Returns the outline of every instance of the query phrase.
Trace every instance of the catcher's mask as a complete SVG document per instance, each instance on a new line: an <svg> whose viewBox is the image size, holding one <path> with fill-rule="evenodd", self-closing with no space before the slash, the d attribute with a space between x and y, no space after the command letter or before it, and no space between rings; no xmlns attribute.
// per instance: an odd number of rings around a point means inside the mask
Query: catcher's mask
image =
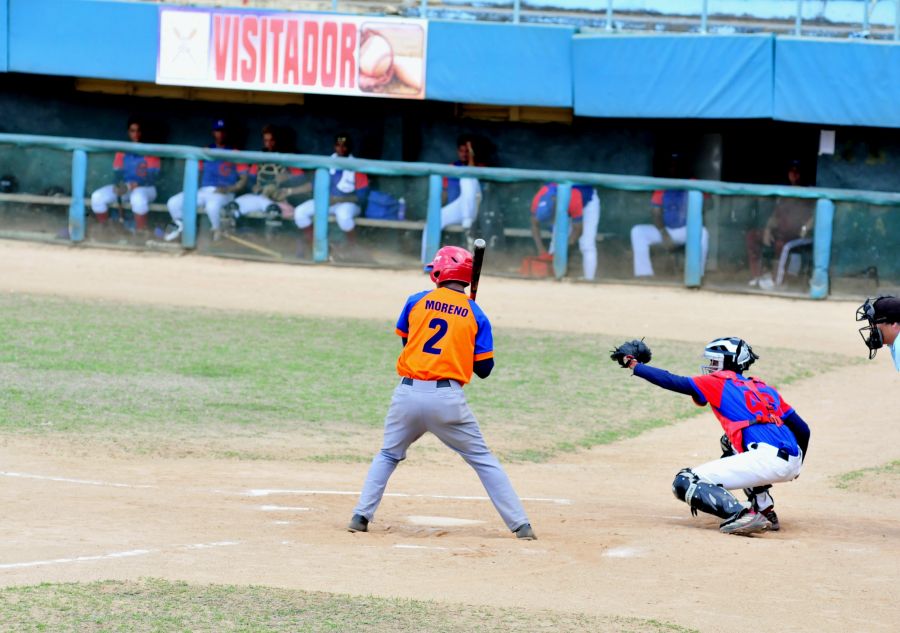
<svg viewBox="0 0 900 633"><path fill-rule="evenodd" d="M466 249L455 246L443 246L436 254L432 262L425 267L425 271L430 273L431 280L436 284L452 281L457 281L467 285L471 283L473 271L473 255Z"/></svg>
<svg viewBox="0 0 900 633"><path fill-rule="evenodd" d="M857 322L867 321L867 325L859 328L859 332L869 351L868 358L871 360L876 356L877 352L884 344L882 334L877 325L882 323L886 323L890 320L886 316L879 314L876 305L880 300L894 298L887 294L886 296L880 296L873 300L867 298L865 302L857 309L856 318Z"/></svg>
<svg viewBox="0 0 900 633"><path fill-rule="evenodd" d="M700 367L702 373L708 374L723 370L729 370L738 373L743 373L760 357L752 351L750 344L738 337L722 337L713 340L705 346L703 356L708 363Z"/></svg>

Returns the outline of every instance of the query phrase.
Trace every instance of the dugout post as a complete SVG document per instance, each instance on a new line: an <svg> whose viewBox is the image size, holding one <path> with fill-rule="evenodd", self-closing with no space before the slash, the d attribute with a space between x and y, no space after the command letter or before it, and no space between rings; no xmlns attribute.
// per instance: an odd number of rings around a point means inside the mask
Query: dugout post
<svg viewBox="0 0 900 633"><path fill-rule="evenodd" d="M429 177L429 187L427 213L425 227L426 238L425 243L425 259L423 264L427 264L433 261L434 257L439 249L441 240L441 195L443 187L443 178L439 175L431 174Z"/></svg>
<svg viewBox="0 0 900 633"><path fill-rule="evenodd" d="M703 264L702 242L703 220L703 193L699 191L689 191L686 224L685 259L684 280L685 286L691 288L700 287L702 278Z"/></svg>
<svg viewBox="0 0 900 633"><path fill-rule="evenodd" d="M814 299L826 299L829 292L829 273L834 213L835 208L833 201L823 198L816 201L815 226L813 240L813 260L814 268L810 283L810 297Z"/></svg>
<svg viewBox="0 0 900 633"><path fill-rule="evenodd" d="M197 233L197 210L199 163L196 158L185 158L183 188L182 247L189 249L196 249Z"/></svg>
<svg viewBox="0 0 900 633"><path fill-rule="evenodd" d="M317 263L328 262L328 221L330 201L330 176L328 168L316 168L314 183L314 212L313 235L313 260Z"/></svg>
<svg viewBox="0 0 900 633"><path fill-rule="evenodd" d="M568 239L571 221L568 213L572 187L571 183L562 183L558 184L553 236L553 266L556 279L561 279L565 276L568 266Z"/></svg>
<svg viewBox="0 0 900 633"><path fill-rule="evenodd" d="M85 150L77 149L73 151L71 172L72 198L69 209L68 227L70 241L75 242L80 242L84 240L85 234L85 195L87 172L87 154Z"/></svg>

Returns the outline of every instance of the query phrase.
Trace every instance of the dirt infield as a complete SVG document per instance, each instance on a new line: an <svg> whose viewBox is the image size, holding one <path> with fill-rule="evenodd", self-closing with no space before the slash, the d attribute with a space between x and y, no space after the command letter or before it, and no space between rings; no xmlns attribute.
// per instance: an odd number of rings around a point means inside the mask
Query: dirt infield
<svg viewBox="0 0 900 633"><path fill-rule="evenodd" d="M810 455L801 478L775 490L783 531L752 538L722 536L711 519L695 518L670 493L671 476L680 468L706 460L718 435L709 412L637 438L567 455L545 464L514 464L507 469L529 512L540 540L521 544L506 532L473 473L449 454L443 463L412 454L392 479L384 502L369 535L344 532L366 468L360 464L111 457L82 446L70 450L11 435L0 440L0 488L4 511L0 529L0 584L158 577L201 583L234 583L655 619L705 631L742 632L762 628L786 631L896 631L900 545L900 505L895 486L850 492L834 486L839 475L897 460L900 438L895 401L898 376L885 353L873 363L856 364L792 385L787 397L814 429ZM0 291L59 295L105 301L215 307L277 313L393 319L405 295L424 288L425 279L416 273L251 263L198 257L109 251L0 241ZM644 286L517 281L488 277L481 281L479 300L497 328L528 328L666 337L701 343L716 335L738 333L759 345L836 352L855 358L865 353L852 319L856 303L802 301ZM640 402L605 402L609 414Z"/></svg>

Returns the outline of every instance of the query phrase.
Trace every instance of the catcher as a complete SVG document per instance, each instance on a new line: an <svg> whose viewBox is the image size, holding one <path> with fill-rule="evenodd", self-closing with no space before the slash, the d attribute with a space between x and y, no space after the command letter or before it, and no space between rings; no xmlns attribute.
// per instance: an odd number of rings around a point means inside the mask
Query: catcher
<svg viewBox="0 0 900 633"><path fill-rule="evenodd" d="M705 346L703 355L708 364L701 366L702 375L693 377L678 376L648 365L652 355L648 346L641 340L628 341L611 352L611 358L623 367L632 369L634 374L660 387L691 396L698 406L709 404L725 432L721 440L723 454L721 458L677 473L672 485L674 495L689 505L694 516L698 510L721 518L720 531L727 534L747 535L768 530L777 531L780 526L769 489L773 483L790 481L798 477L807 452L810 435L809 427L775 389L757 378L742 375L759 357L745 340L735 337L716 338ZM729 490L743 489L751 503L746 508Z"/></svg>

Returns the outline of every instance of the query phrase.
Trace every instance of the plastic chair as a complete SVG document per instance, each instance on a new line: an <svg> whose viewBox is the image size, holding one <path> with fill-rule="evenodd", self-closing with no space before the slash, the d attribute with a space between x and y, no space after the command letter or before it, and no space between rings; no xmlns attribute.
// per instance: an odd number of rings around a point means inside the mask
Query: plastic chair
<svg viewBox="0 0 900 633"><path fill-rule="evenodd" d="M784 281L785 273L790 272L789 267L792 256L799 257L803 257L803 251L811 251L813 240L812 238L799 238L787 242L782 249L778 264L778 267L775 282L777 286L781 286ZM798 274L800 266L798 266L796 271L791 274Z"/></svg>

